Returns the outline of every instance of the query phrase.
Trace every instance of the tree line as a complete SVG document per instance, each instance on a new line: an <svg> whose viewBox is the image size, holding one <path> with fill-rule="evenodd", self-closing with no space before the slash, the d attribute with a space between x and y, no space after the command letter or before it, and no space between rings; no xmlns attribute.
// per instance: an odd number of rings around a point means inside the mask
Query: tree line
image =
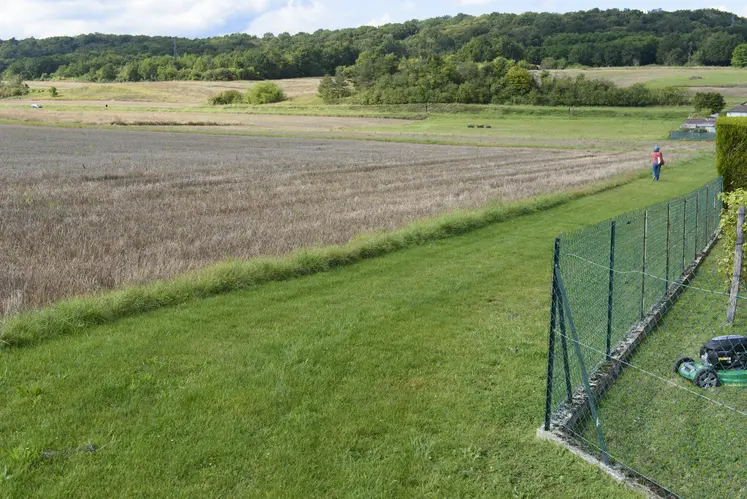
<svg viewBox="0 0 747 499"><path fill-rule="evenodd" d="M743 18L714 9L670 12L609 9L561 14L545 13L466 15L448 16L375 27L367 26L352 29L324 30L308 33L255 36L238 34L200 39L96 34L40 39L0 40L0 72L6 80L19 75L23 79L72 78L91 81L236 80L256 80L335 75L338 67L369 64L359 59L375 57L381 65L398 65L404 61L423 61L432 56L480 65L501 58L549 69L563 68L572 65L597 66L623 66L657 64L673 65L696 64L723 66L731 64L735 47L747 41L747 24Z"/></svg>
<svg viewBox="0 0 747 499"><path fill-rule="evenodd" d="M576 77L556 77L548 71L530 73L525 65L499 56L491 61L478 63L461 59L458 55L402 58L383 56L364 52L353 66L338 68L335 77L325 76L319 84L318 94L326 103L349 102L368 105L430 103L497 104L521 104L563 106L616 106L631 107L657 105L680 105L690 103L691 96L685 89L678 87L652 89L640 83L622 89L609 81L587 79L583 74Z"/></svg>

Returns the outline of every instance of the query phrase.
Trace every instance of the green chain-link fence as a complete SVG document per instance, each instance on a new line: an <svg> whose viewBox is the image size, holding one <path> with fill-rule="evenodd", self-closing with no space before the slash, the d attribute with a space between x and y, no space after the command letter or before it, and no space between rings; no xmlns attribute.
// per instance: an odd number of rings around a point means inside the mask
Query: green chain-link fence
<svg viewBox="0 0 747 499"><path fill-rule="evenodd" d="M699 346L710 337L722 334L745 334L747 320L725 330L724 321L728 299L724 279L717 274L715 258L706 256L715 244L721 209L722 179L717 179L688 195L557 237L555 246L544 430L556 432L617 468L623 470L665 496L720 497L747 497L747 388L730 387L702 390L675 373L672 367L677 357L689 354L697 359Z"/></svg>

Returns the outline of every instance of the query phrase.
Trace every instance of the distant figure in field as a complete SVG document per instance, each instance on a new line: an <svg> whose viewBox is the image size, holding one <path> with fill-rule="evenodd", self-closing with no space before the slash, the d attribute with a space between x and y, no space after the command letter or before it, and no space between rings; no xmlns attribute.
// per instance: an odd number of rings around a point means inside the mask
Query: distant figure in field
<svg viewBox="0 0 747 499"><path fill-rule="evenodd" d="M661 166L665 165L664 164L664 159L662 154L658 145L654 146L654 151L652 155L652 160L653 180L658 181L660 177Z"/></svg>

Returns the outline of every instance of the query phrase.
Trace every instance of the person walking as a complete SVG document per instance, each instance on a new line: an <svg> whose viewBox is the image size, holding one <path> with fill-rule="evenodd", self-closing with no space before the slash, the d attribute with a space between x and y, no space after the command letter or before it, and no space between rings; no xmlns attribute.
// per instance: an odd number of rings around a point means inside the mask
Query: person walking
<svg viewBox="0 0 747 499"><path fill-rule="evenodd" d="M664 159L662 154L658 145L654 146L654 151L652 155L652 162L653 180L658 181L660 177L661 166L664 165Z"/></svg>

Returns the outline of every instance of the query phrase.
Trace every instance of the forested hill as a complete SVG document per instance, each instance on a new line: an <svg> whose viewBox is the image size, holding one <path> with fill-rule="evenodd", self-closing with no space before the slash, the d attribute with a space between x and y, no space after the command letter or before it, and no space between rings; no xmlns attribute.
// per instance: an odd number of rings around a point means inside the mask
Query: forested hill
<svg viewBox="0 0 747 499"><path fill-rule="evenodd" d="M562 67L573 64L592 66L620 66L653 64L680 65L690 62L707 65L729 65L734 47L747 40L747 21L728 13L712 9L676 12L596 9L591 11L562 14L543 13L507 14L494 13L476 17L461 15L373 27L336 30L320 30L312 34L254 36L238 34L202 39L93 34L42 39L0 40L0 71L7 78L19 75L26 79L54 77L84 79L94 81L121 81L195 79L217 80L290 78L334 74L337 67L354 65L360 56L383 60L450 55L459 60L481 63L499 57L547 67Z"/></svg>

